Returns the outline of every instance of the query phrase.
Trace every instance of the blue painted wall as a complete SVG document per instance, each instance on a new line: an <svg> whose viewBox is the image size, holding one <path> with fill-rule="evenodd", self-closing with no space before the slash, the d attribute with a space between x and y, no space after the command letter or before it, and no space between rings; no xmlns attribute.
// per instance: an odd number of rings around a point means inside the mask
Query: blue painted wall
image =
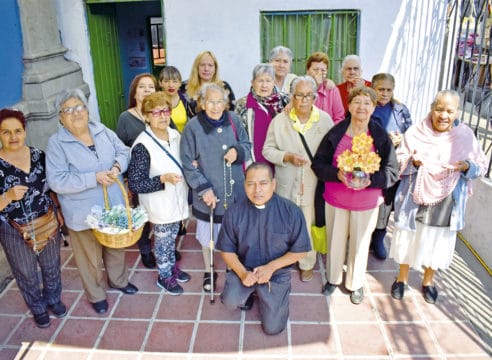
<svg viewBox="0 0 492 360"><path fill-rule="evenodd" d="M151 73L151 46L148 22L148 18L152 16L161 16L161 9L160 2L154 1L154 2L130 3L120 3L116 4L116 11L119 37L125 96L125 103L128 104L128 95L130 83L135 76L141 73Z"/></svg>
<svg viewBox="0 0 492 360"><path fill-rule="evenodd" d="M0 42L2 50L2 54L0 57L0 108L11 106L20 101L22 97L22 75L24 67L22 59L23 55L23 48L21 26L19 16L19 11L16 0L2 0L1 9L2 19L0 22Z"/></svg>

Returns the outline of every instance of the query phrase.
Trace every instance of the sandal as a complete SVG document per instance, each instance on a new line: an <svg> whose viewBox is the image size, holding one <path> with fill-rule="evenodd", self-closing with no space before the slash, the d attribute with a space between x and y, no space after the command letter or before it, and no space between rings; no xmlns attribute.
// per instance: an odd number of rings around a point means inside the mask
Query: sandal
<svg viewBox="0 0 492 360"><path fill-rule="evenodd" d="M206 272L204 273L203 282L203 290L206 292L210 292L211 290L211 274L210 272ZM218 275L217 272L214 272L214 287L215 287Z"/></svg>

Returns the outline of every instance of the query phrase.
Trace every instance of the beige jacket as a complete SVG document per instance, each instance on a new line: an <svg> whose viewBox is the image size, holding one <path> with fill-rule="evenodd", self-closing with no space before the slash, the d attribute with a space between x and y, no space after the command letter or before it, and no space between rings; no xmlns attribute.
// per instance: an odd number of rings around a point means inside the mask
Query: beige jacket
<svg viewBox="0 0 492 360"><path fill-rule="evenodd" d="M311 162L308 155L305 150L298 132L292 127L293 121L283 111L273 119L268 130L262 153L265 158L275 165L276 193L294 202L300 206L306 206L313 205L317 178L311 168ZM315 155L319 145L324 136L333 125L330 115L319 109L320 117L304 135L306 141L313 157ZM283 162L284 155L289 152L301 155L309 162L302 167L296 167L290 163Z"/></svg>

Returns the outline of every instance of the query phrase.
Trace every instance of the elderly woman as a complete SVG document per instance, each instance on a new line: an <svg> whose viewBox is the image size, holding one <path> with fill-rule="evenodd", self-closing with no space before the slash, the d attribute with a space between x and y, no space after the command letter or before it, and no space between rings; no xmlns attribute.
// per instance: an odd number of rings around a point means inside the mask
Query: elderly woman
<svg viewBox="0 0 492 360"><path fill-rule="evenodd" d="M369 81L362 78L362 71L361 60L358 55L351 54L346 56L342 62L342 67L341 71L344 82L337 85L341 96L345 112L346 114L349 110L348 106L349 102L349 97L350 91L354 88L364 86L370 87L372 85Z"/></svg>
<svg viewBox="0 0 492 360"><path fill-rule="evenodd" d="M169 128L171 116L171 100L162 92L157 92L146 97L142 104L142 111L148 125L147 129L138 136L133 145L130 164L128 171L129 186L132 191L139 194L139 203L146 209L150 220L154 225L154 246L159 276L156 285L171 295L180 295L184 289L177 283L190 281L190 276L177 267L174 250L176 238L182 220L188 218L187 187L184 181L179 151L180 135L177 130Z"/></svg>
<svg viewBox="0 0 492 360"><path fill-rule="evenodd" d="M185 97L189 105L188 112L189 110L188 117L190 118L194 116L201 110L198 99L201 87L207 83L217 83L225 89L227 93L227 101L229 110L234 110L235 102L235 96L231 87L227 82L220 79L218 62L216 56L210 51L202 51L195 59L188 80L183 82L181 86L180 91Z"/></svg>
<svg viewBox="0 0 492 360"><path fill-rule="evenodd" d="M49 310L58 318L64 317L68 311L61 300L60 251L60 233L52 199L46 183L45 168L45 156L42 151L25 145L26 131L26 120L22 112L3 108L0 112L0 140L1 144L0 155L0 241L17 283L26 304L30 310L38 327L43 328L50 326ZM45 224L50 231L44 234L37 231L35 223ZM38 275L38 264L41 270L41 279ZM34 234L29 233L32 229Z"/></svg>
<svg viewBox="0 0 492 360"><path fill-rule="evenodd" d="M147 95L156 92L157 82L154 76L148 72L135 76L131 83L129 93L129 102L127 110L120 114L117 125L116 133L121 140L125 145L130 147L138 136L145 128L145 119L141 109L142 101ZM152 252L152 246L150 236L150 223L145 223L141 236L137 243L141 254L141 260L143 265L148 268L156 268L155 256ZM138 205L138 199L133 195L133 203Z"/></svg>
<svg viewBox="0 0 492 360"><path fill-rule="evenodd" d="M192 213L197 219L196 238L202 246L205 269L203 288L206 292L211 290L210 253L210 215L213 210L213 224L214 241L216 241L224 213L228 206L245 197L244 186L243 162L249 159L251 147L247 134L239 118L235 113L227 111L228 93L223 87L215 83L209 83L202 86L199 93L200 106L204 109L191 119L183 131L180 148L182 164L186 181L192 189Z"/></svg>
<svg viewBox="0 0 492 360"><path fill-rule="evenodd" d="M383 202L382 189L388 188L395 183L398 177L398 166L393 145L385 130L370 118L377 104L377 96L373 89L366 87L352 89L349 98L349 108L350 116L345 120L332 128L322 141L314 158L312 168L320 180L325 182L324 198L326 202L326 225L329 250L326 263L327 281L322 291L326 295L331 295L342 281L344 264L347 268L345 287L351 292L350 299L353 304L360 304L364 298L363 285L367 262L371 235L377 223L379 205ZM370 179L363 180L355 189L350 179L350 175L338 167L338 158L347 150L351 150L353 145L353 139L363 134L372 137L371 151L377 153L380 158L379 170L370 175Z"/></svg>
<svg viewBox="0 0 492 360"><path fill-rule="evenodd" d="M376 91L377 97L377 105L372 117L386 130L396 149L401 142L402 135L412 124L412 120L408 109L405 105L394 99L393 94L395 86L395 79L390 73L380 73L373 76L372 81L372 88ZM388 256L384 244L384 240L391 211L392 211L394 198L399 181L389 188L383 190L384 202L380 206L379 211L378 222L372 236L371 244L370 246L374 252L375 257L383 261Z"/></svg>
<svg viewBox="0 0 492 360"><path fill-rule="evenodd" d="M74 256L86 295L96 313L105 313L109 307L106 299L106 274L109 282L109 286L119 290L126 294L134 294L139 290L128 281L128 273L124 250L105 247L98 242L85 220L94 205L105 207L102 186L107 186L108 198L111 205L124 205L123 193L115 182L116 177L122 182L121 173L127 170L129 156L128 149L113 132L100 123L90 121L87 106L87 99L80 89L62 91L57 98L56 103L62 127L49 139L46 152L47 181L52 190L57 193L69 233ZM106 273L101 270L101 263L106 267Z"/></svg>
<svg viewBox="0 0 492 360"><path fill-rule="evenodd" d="M276 179L276 193L296 203L301 209L308 227L314 223L315 208L314 204L317 179L310 167L312 157L316 152L321 141L333 124L331 117L326 113L320 110L313 105L316 96L317 84L310 76L296 77L292 84L292 109L288 114L284 112L275 117L269 127L263 150L264 157L275 165ZM316 251L310 250L308 255L299 260L298 264L301 271L301 281L310 281L313 277L313 268L316 262ZM312 239L310 234L311 249L313 249Z"/></svg>
<svg viewBox="0 0 492 360"><path fill-rule="evenodd" d="M253 77L251 83L251 89L248 95L238 100L236 106L236 111L240 116L242 120L252 144L253 150L251 156L253 162L260 162L270 164L273 170L273 165L266 160L263 156L262 151L266 136L267 131L273 117L274 117L283 110L285 106L289 101L287 94L278 93L274 86L275 73L272 64L258 64L253 71Z"/></svg>
<svg viewBox="0 0 492 360"><path fill-rule="evenodd" d="M341 121L345 118L345 113L340 93L338 89L331 80L326 77L329 65L329 59L328 55L322 52L315 52L308 57L306 64L306 73L316 81L317 87L317 96L314 105L329 114L335 124Z"/></svg>
<svg viewBox="0 0 492 360"><path fill-rule="evenodd" d="M271 50L269 58L269 62L273 65L275 72L275 88L278 92L286 94L290 94L290 87L291 83L296 76L296 75L290 72L293 56L292 52L289 48L282 46L276 46Z"/></svg>
<svg viewBox="0 0 492 360"><path fill-rule="evenodd" d="M460 97L456 91L447 90L438 92L431 106L430 114L421 122L411 127L405 134L397 152L402 172L401 181L395 199L395 233L391 244L389 256L400 264L400 271L391 288L391 296L398 300L402 298L407 287L410 266L419 270L424 268L422 284L423 295L426 302L434 304L438 296L438 291L434 284L434 275L436 270L446 270L452 261L456 238L456 231L463 229L466 202L471 190L471 180L484 174L487 165L486 158L471 129L458 121Z"/></svg>

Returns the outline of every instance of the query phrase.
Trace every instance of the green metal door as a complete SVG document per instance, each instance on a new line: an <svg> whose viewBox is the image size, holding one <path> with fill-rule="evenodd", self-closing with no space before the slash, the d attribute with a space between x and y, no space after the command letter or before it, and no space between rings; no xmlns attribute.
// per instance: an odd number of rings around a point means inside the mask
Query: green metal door
<svg viewBox="0 0 492 360"><path fill-rule="evenodd" d="M126 107L124 95L122 72L115 9L113 4L94 4L92 5L87 5L88 23L92 59L93 61L95 84L101 121L111 129L115 129L119 115Z"/></svg>

